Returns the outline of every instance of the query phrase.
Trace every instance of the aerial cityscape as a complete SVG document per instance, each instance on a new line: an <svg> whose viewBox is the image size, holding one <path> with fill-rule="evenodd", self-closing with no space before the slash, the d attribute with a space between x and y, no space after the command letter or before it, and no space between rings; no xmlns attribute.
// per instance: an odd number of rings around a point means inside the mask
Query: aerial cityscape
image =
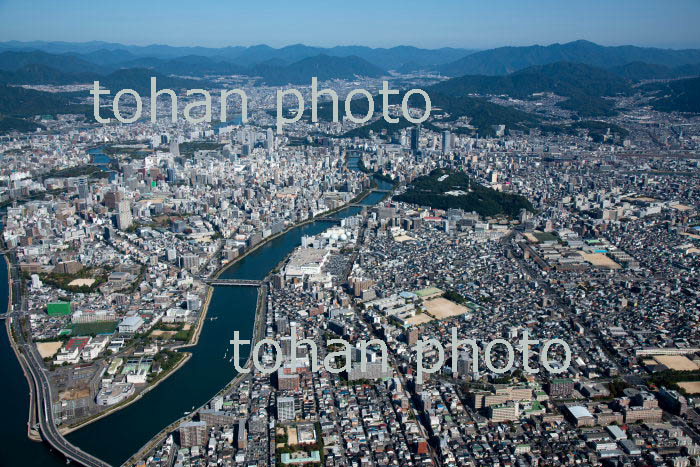
<svg viewBox="0 0 700 467"><path fill-rule="evenodd" d="M700 36L696 33L699 3L614 0L575 6L547 0L527 8L517 2L421 4L415 2L241 5L236 8L207 0L197 7L173 0L167 11L128 0L94 9L40 0L34 8L13 0L0 5L0 318L0 394L6 407L0 429L2 466L420 466L700 466Z"/></svg>

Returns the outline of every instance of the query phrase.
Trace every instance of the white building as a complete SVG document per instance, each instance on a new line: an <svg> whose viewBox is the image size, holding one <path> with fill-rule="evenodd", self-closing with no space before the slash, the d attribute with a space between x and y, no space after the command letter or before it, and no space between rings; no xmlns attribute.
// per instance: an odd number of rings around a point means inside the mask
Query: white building
<svg viewBox="0 0 700 467"><path fill-rule="evenodd" d="M143 319L139 316L127 316L120 322L119 327L119 333L133 333L137 332L144 323Z"/></svg>

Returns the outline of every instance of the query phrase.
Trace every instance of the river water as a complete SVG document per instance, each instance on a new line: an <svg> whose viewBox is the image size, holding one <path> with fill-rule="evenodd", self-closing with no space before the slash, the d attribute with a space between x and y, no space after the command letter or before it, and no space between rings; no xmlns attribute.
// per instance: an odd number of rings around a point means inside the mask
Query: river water
<svg viewBox="0 0 700 467"><path fill-rule="evenodd" d="M121 464L166 426L183 416L185 412L204 404L236 376L231 358L232 349L229 343L235 330L239 330L242 340L252 337L257 301L257 289L249 287L216 287L214 291L198 344L185 350L192 353L190 360L172 375L136 402L67 436L69 441L84 450L113 465ZM47 445L31 442L26 436L26 423L28 411L28 387L19 365L10 347L6 333L3 329L0 344L0 374L5 382L12 381L12 384L0 385L0 396L5 405L6 417L1 429L0 465L7 466L50 465L65 465L60 458L52 453ZM330 222L314 222L296 228L265 244L225 271L220 278L262 279L281 261L300 244L302 236L318 234L330 226ZM8 283L6 267L3 263L0 268L0 306L5 307ZM376 204L385 197L385 193L372 193L360 203L369 206ZM359 213L360 207L349 207L339 212L335 217L345 217ZM391 184L376 179L379 189L391 189ZM357 159L351 158L348 165L352 168L357 168ZM243 360L248 357L247 346L242 348Z"/></svg>

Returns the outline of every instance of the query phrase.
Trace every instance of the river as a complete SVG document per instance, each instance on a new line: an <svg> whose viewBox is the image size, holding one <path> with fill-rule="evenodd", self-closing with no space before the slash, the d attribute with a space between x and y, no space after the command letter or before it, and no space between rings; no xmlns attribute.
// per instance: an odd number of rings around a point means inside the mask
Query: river
<svg viewBox="0 0 700 467"><path fill-rule="evenodd" d="M84 450L113 465L120 465L144 445L163 428L183 416L184 412L204 404L236 376L236 372L230 359L232 350L229 343L236 329L240 332L241 338L248 339L252 336L257 302L257 289L249 287L216 287L212 296L206 319L197 345L185 350L192 353L190 360L172 375L136 402L67 436L69 441ZM31 442L26 436L26 422L28 411L28 388L20 367L10 349L6 334L2 330L2 356L0 371L5 381L17 381L0 389L3 402L9 412L1 432L3 441L0 453L0 465L15 466L40 465L59 465L61 459L50 453L47 445ZM265 244L223 272L220 278L262 279L301 243L301 236L318 234L330 226L330 222L314 222L296 228ZM373 192L363 200L361 204L371 206L382 200L387 194ZM2 300L2 293L7 293L6 267L2 267L0 299L5 307L7 299ZM360 207L349 207L339 212L335 217L345 217L359 213ZM390 189L392 184L376 179L379 189ZM354 157L348 162L351 169L358 166ZM243 359L247 358L247 346L243 349Z"/></svg>

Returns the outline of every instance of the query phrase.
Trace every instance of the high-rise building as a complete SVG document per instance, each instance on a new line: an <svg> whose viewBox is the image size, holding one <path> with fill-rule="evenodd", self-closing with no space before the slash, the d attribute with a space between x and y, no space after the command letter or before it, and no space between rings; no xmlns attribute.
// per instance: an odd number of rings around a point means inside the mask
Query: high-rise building
<svg viewBox="0 0 700 467"><path fill-rule="evenodd" d="M182 447L203 446L207 444L208 440L208 430L206 422L202 421L192 421L181 424L179 428L180 444Z"/></svg>
<svg viewBox="0 0 700 467"><path fill-rule="evenodd" d="M118 229L123 230L127 229L131 226L133 221L130 204L128 200L123 200L118 203L117 208L116 221L116 225Z"/></svg>
<svg viewBox="0 0 700 467"><path fill-rule="evenodd" d="M295 399L292 397L279 397L277 400L277 417L279 422L284 421L293 420L296 418L295 413Z"/></svg>
<svg viewBox="0 0 700 467"><path fill-rule="evenodd" d="M446 130L442 132L442 150L443 154L444 154L448 153L451 149L451 135L450 131Z"/></svg>
<svg viewBox="0 0 700 467"><path fill-rule="evenodd" d="M410 137L410 148L413 153L417 153L420 149L420 145L421 129L419 125L415 127L411 128Z"/></svg>
<svg viewBox="0 0 700 467"><path fill-rule="evenodd" d="M177 181L177 172L175 168L171 167L169 167L166 172L167 174L167 181L170 183Z"/></svg>
<svg viewBox="0 0 700 467"><path fill-rule="evenodd" d="M190 270L196 269L199 265L199 257L195 254L186 254L180 257L180 267Z"/></svg>
<svg viewBox="0 0 700 467"><path fill-rule="evenodd" d="M84 200L90 200L90 195L89 186L87 177L79 177L77 181L78 195L79 199Z"/></svg>
<svg viewBox="0 0 700 467"><path fill-rule="evenodd" d="M111 190L105 193L104 198L104 203L107 208L114 210L116 210L118 205L124 198L124 194L122 191L116 190Z"/></svg>
<svg viewBox="0 0 700 467"><path fill-rule="evenodd" d="M268 152L273 150L274 148L274 134L272 129L268 128L266 132L265 149L269 151Z"/></svg>

